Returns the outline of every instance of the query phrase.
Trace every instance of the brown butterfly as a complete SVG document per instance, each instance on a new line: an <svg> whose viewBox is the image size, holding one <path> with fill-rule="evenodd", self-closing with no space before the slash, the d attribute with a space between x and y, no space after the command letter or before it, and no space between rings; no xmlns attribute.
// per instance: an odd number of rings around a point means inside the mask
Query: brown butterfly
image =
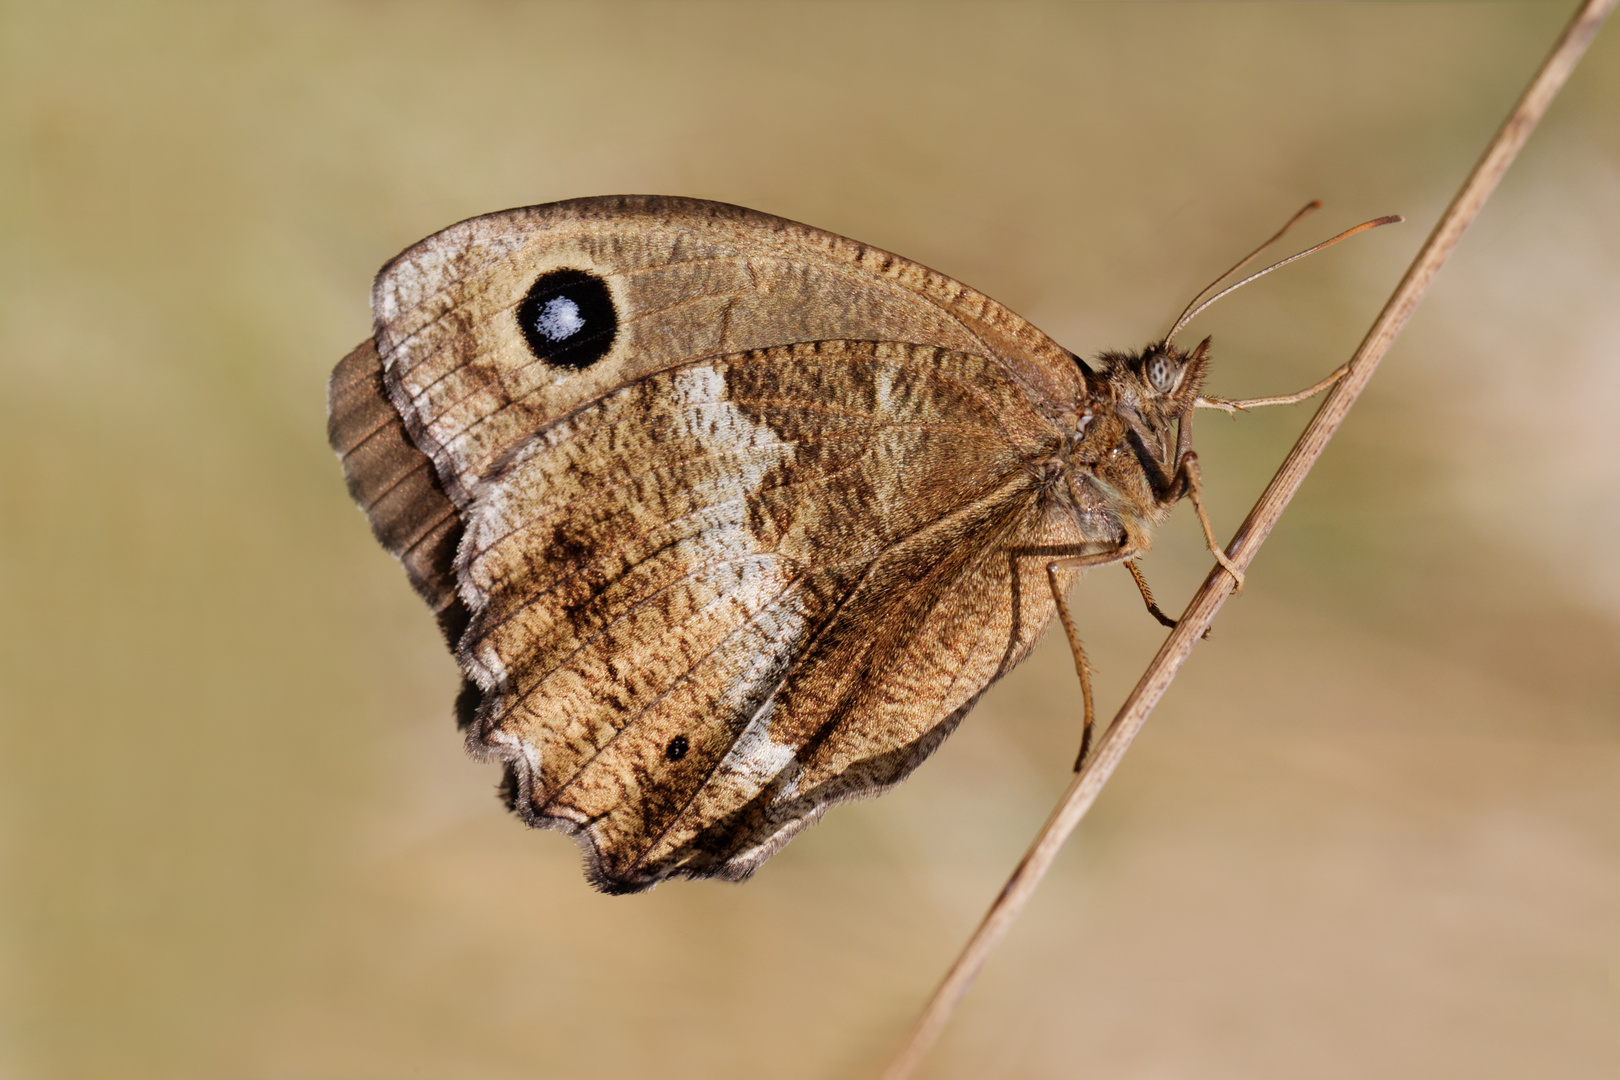
<svg viewBox="0 0 1620 1080"><path fill-rule="evenodd" d="M1134 563L1177 501L1191 496L1213 552L1225 562L1202 507L1188 420L1196 404L1230 408L1302 398L1236 403L1199 397L1210 342L1184 352L1166 338L1133 355L1106 353L1089 365L994 300L919 264L831 233L735 206L687 199L631 196L582 199L491 214L456 224L414 245L382 268L372 292L375 333L339 363L331 379L329 433L355 499L437 616L467 677L456 709L472 750L505 762L504 797L530 825L562 829L581 840L591 881L606 892L637 892L673 875L742 879L830 806L898 783L944 740L987 687L1025 658L1056 611L1075 651L1089 740L1092 708L1087 668L1064 598L1070 571L1123 561L1163 622Z"/></svg>

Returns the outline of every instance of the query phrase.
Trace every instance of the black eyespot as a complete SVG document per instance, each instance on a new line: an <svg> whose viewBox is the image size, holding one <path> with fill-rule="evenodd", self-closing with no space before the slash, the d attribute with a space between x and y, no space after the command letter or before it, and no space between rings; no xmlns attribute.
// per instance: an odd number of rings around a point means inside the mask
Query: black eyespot
<svg viewBox="0 0 1620 1080"><path fill-rule="evenodd" d="M1154 354L1148 361L1146 368L1147 379L1152 387L1161 394L1168 394L1175 388L1179 374L1178 365L1173 364L1164 354Z"/></svg>
<svg viewBox="0 0 1620 1080"><path fill-rule="evenodd" d="M665 752L666 759L671 762L679 761L685 756L689 748L689 743L687 737L683 735L677 735L668 745Z"/></svg>
<svg viewBox="0 0 1620 1080"><path fill-rule="evenodd" d="M618 321L607 283L598 276L576 269L559 269L544 274L534 282L516 311L519 324L530 350L537 358L554 365L582 370L597 362L611 350L616 334Z"/></svg>

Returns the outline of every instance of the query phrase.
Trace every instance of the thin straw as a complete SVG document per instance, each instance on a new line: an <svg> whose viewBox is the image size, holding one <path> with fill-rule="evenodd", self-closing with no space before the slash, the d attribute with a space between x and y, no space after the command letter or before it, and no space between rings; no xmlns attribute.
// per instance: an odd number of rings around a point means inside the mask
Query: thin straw
<svg viewBox="0 0 1620 1080"><path fill-rule="evenodd" d="M1239 569L1246 568L1367 383L1442 266L1536 126L1617 1L1585 0L1407 271L1350 362L1348 373L1335 385L1226 550ZM1075 776L1048 820L933 995L883 1075L883 1080L906 1080L938 1038L963 995L1024 908L1062 846L1089 809L1161 697L1231 591L1234 579L1218 566L1212 570L1117 715L1085 769Z"/></svg>

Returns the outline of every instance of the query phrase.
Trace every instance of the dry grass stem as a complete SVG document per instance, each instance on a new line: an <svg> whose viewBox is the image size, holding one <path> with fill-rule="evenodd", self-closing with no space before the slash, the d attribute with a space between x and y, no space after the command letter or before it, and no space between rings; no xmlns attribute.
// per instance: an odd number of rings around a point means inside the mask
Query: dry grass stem
<svg viewBox="0 0 1620 1080"><path fill-rule="evenodd" d="M1422 298L1433 279L1524 144L1617 1L1585 0L1421 249L1336 384L1227 548L1227 555L1239 570L1247 567ZM910 1076L944 1028L960 999L1023 909L1062 846L1089 809L1149 715L1233 588L1233 578L1219 566L1212 570L1111 724L1086 769L1078 773L912 1028L904 1045L883 1074L883 1080L902 1080Z"/></svg>

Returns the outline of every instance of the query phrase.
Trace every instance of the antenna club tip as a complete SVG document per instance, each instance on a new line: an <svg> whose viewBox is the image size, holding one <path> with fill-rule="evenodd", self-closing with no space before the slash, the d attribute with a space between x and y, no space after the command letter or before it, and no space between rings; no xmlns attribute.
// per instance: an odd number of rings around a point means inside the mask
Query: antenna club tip
<svg viewBox="0 0 1620 1080"><path fill-rule="evenodd" d="M1405 220L1404 216L1399 214L1391 214L1378 219L1378 225L1389 224L1403 223Z"/></svg>
<svg viewBox="0 0 1620 1080"><path fill-rule="evenodd" d="M1323 204L1320 199L1313 199L1308 203L1306 208L1313 211L1321 208Z"/></svg>

